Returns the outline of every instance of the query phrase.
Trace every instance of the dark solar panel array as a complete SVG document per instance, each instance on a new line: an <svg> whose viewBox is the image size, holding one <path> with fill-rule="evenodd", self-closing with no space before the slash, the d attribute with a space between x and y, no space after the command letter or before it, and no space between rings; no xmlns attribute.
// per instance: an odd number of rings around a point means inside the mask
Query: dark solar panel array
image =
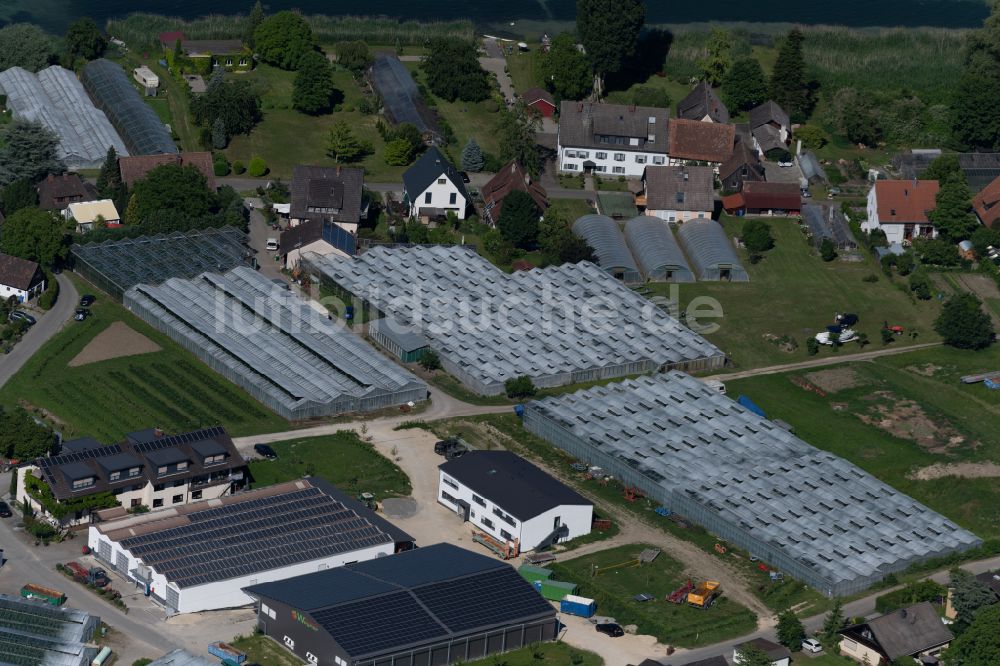
<svg viewBox="0 0 1000 666"><path fill-rule="evenodd" d="M495 625L550 611L552 607L532 587L524 584L519 574L511 566L506 568L455 580L422 586L413 590L418 599L454 633Z"/></svg>
<svg viewBox="0 0 1000 666"><path fill-rule="evenodd" d="M426 612L407 590L353 602L312 613L312 617L351 655L369 654L414 643L433 640L447 635L447 631Z"/></svg>
<svg viewBox="0 0 1000 666"><path fill-rule="evenodd" d="M157 438L149 441L136 444L132 447L139 453L144 453L182 444L192 443L226 435L225 430L221 425L212 427L188 433Z"/></svg>
<svg viewBox="0 0 1000 666"><path fill-rule="evenodd" d="M47 458L39 458L38 465L44 470L67 463L80 462L98 457L120 453L122 450L120 445L116 444L82 451L63 454Z"/></svg>
<svg viewBox="0 0 1000 666"><path fill-rule="evenodd" d="M188 524L123 539L120 545L181 587L199 585L387 543L392 539L354 511L315 487L295 492L230 504L187 514Z"/></svg>

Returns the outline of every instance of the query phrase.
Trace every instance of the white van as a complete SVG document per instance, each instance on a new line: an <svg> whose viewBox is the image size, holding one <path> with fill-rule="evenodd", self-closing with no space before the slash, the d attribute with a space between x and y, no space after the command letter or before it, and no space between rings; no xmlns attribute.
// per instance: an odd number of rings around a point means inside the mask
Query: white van
<svg viewBox="0 0 1000 666"><path fill-rule="evenodd" d="M278 239L274 238L268 238L266 242L266 249L269 251L274 251L278 250L279 246Z"/></svg>

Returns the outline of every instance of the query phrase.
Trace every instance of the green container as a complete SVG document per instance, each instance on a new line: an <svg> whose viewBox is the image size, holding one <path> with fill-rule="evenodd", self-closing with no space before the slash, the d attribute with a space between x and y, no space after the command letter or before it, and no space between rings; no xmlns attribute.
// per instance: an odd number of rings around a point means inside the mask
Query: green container
<svg viewBox="0 0 1000 666"><path fill-rule="evenodd" d="M548 569L528 564L523 564L517 569L520 576L529 582L532 582L551 579L552 571Z"/></svg>
<svg viewBox="0 0 1000 666"><path fill-rule="evenodd" d="M545 599L553 601L561 601L567 594L575 594L579 587L573 583L554 580L539 580L532 583L535 588Z"/></svg>

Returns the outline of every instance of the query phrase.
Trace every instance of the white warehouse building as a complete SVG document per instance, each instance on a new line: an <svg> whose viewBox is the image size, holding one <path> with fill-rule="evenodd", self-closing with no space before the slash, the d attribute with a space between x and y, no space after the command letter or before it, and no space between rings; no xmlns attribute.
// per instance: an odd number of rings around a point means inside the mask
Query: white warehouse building
<svg viewBox="0 0 1000 666"><path fill-rule="evenodd" d="M580 495L522 458L508 451L474 451L439 465L439 502L497 541L518 546L521 551L530 551L588 534L591 530L593 518L593 504Z"/></svg>
<svg viewBox="0 0 1000 666"><path fill-rule="evenodd" d="M89 527L88 546L113 571L139 587L148 586L152 598L173 614L249 606L254 601L242 589L256 584L277 581L350 563L383 557L413 547L413 538L321 479L308 478L267 487L228 497L98 523Z"/></svg>

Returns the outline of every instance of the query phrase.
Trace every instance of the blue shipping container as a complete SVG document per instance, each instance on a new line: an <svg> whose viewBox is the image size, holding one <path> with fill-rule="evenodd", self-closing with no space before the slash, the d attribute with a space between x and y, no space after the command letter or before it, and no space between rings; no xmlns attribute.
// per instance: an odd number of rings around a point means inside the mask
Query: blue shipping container
<svg viewBox="0 0 1000 666"><path fill-rule="evenodd" d="M745 408L763 418L767 418L764 410L757 405L745 395L739 395L736 401Z"/></svg>
<svg viewBox="0 0 1000 666"><path fill-rule="evenodd" d="M568 614L588 618L593 616L596 612L596 602L592 599L582 597L574 595L566 595L560 602L560 612Z"/></svg>
<svg viewBox="0 0 1000 666"><path fill-rule="evenodd" d="M220 660L233 662L237 664L243 664L247 658L246 654L230 645L223 642L216 642L208 645L208 653L219 658Z"/></svg>

